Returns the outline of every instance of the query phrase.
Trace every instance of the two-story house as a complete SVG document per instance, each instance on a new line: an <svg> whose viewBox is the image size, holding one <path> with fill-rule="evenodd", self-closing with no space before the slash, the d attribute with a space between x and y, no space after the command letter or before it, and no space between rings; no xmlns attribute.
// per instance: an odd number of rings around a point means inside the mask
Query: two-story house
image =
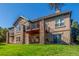
<svg viewBox="0 0 79 59"><path fill-rule="evenodd" d="M9 30L6 35L7 37L6 38L6 42L9 43L25 44L32 44L36 43L40 44L53 43L58 43L56 44L63 43L70 44L72 40L71 39L71 11L66 11L68 12L58 12L54 14L46 16L33 20L29 20L29 19L22 16L21 16L14 22L13 27L9 28Z"/></svg>

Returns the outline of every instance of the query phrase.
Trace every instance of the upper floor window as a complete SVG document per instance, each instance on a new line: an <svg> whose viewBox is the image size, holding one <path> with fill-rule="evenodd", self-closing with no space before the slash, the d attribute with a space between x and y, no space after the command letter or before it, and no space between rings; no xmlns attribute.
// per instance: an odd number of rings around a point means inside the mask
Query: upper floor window
<svg viewBox="0 0 79 59"><path fill-rule="evenodd" d="M32 24L32 29L36 28L37 26L37 24L35 23Z"/></svg>
<svg viewBox="0 0 79 59"><path fill-rule="evenodd" d="M26 23L25 28L25 30L29 30L30 28L30 24L28 23Z"/></svg>
<svg viewBox="0 0 79 59"><path fill-rule="evenodd" d="M55 25L56 27L60 27L64 26L64 18L62 17L58 17L56 20Z"/></svg>
<svg viewBox="0 0 79 59"><path fill-rule="evenodd" d="M32 29L37 28L39 28L39 23L33 23L32 25Z"/></svg>
<svg viewBox="0 0 79 59"><path fill-rule="evenodd" d="M28 26L25 26L26 31L27 30L31 29L30 28L29 24Z"/></svg>
<svg viewBox="0 0 79 59"><path fill-rule="evenodd" d="M20 25L17 25L16 27L16 31L20 31L21 29Z"/></svg>

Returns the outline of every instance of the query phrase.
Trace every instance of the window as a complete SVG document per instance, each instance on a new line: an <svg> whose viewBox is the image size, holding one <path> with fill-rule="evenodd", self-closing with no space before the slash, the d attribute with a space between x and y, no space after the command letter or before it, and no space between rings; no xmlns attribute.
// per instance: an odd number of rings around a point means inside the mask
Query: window
<svg viewBox="0 0 79 59"><path fill-rule="evenodd" d="M61 34L54 34L53 37L53 42L56 43L60 43L61 41Z"/></svg>
<svg viewBox="0 0 79 59"><path fill-rule="evenodd" d="M21 30L20 25L17 25L16 27L16 31L20 31Z"/></svg>
<svg viewBox="0 0 79 59"><path fill-rule="evenodd" d="M58 17L56 20L55 26L57 27L61 27L64 26L64 21L63 17Z"/></svg>
<svg viewBox="0 0 79 59"><path fill-rule="evenodd" d="M32 25L32 29L37 28L37 23L33 23Z"/></svg>
<svg viewBox="0 0 79 59"><path fill-rule="evenodd" d="M16 37L16 41L20 41L20 37Z"/></svg>
<svg viewBox="0 0 79 59"><path fill-rule="evenodd" d="M31 29L30 28L29 24L28 26L25 26L26 31L27 30Z"/></svg>
<svg viewBox="0 0 79 59"><path fill-rule="evenodd" d="M34 22L32 25L32 29L34 29L36 26Z"/></svg>
<svg viewBox="0 0 79 59"><path fill-rule="evenodd" d="M10 29L9 31L10 35L13 35L14 33L14 29Z"/></svg>

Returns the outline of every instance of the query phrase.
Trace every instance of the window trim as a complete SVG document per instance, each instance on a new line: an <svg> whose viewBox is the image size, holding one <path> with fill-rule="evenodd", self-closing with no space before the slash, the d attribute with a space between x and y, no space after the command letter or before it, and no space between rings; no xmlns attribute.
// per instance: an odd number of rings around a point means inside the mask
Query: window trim
<svg viewBox="0 0 79 59"><path fill-rule="evenodd" d="M65 24L64 18L61 16L62 17L57 17L55 21L55 28L59 28L66 27ZM58 24L56 23L59 23L59 26ZM58 22L59 21L60 21L60 23ZM63 20L63 24L62 22ZM62 18L63 18L63 19L62 20ZM61 25L62 24L64 25Z"/></svg>
<svg viewBox="0 0 79 59"><path fill-rule="evenodd" d="M20 41L21 37L19 35L17 38L16 36L16 41L19 41L20 43L21 39Z"/></svg>
<svg viewBox="0 0 79 59"><path fill-rule="evenodd" d="M21 29L20 25L18 24L16 27L16 31L19 32Z"/></svg>

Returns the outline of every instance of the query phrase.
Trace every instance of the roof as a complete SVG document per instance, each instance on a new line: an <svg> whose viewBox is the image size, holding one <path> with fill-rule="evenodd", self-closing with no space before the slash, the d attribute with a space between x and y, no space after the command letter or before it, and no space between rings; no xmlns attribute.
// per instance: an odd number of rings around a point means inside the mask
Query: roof
<svg viewBox="0 0 79 59"><path fill-rule="evenodd" d="M15 24L22 19L26 20L26 18L28 22L29 22L28 18L23 17L25 16L21 16L17 18L17 19L13 24L13 25L17 25Z"/></svg>
<svg viewBox="0 0 79 59"><path fill-rule="evenodd" d="M9 29L13 29L15 27L9 27L11 28L7 28Z"/></svg>
<svg viewBox="0 0 79 59"><path fill-rule="evenodd" d="M32 22L39 21L44 19L44 20L48 18L49 18L53 17L51 18L63 15L70 14L71 17L71 11L64 11L66 12L62 12L57 14L51 14L47 16L45 16L32 20Z"/></svg>
<svg viewBox="0 0 79 59"><path fill-rule="evenodd" d="M71 16L71 11L64 11L66 12L61 12L57 14L55 13L56 14L51 14L47 16L40 17L36 19L30 20L29 19L22 16L21 16L15 21L13 25L14 25L19 21L22 19L27 20L29 22L34 22L47 19L48 18L49 18L53 17L51 18L63 15L70 14Z"/></svg>

